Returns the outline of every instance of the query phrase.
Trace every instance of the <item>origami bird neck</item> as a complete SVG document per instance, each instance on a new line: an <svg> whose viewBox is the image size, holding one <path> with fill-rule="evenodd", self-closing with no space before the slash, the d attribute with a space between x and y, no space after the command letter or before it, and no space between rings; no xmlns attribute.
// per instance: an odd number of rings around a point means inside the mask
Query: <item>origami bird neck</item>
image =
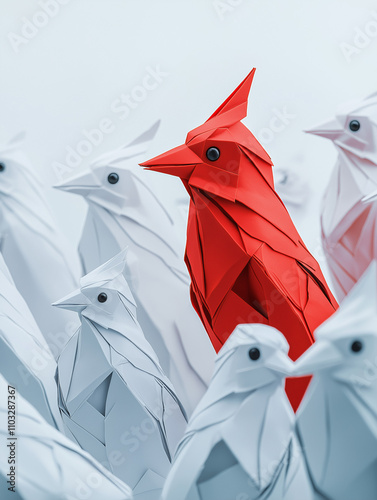
<svg viewBox="0 0 377 500"><path fill-rule="evenodd" d="M293 413L285 394L283 384L278 382L269 384L261 388L243 393L229 394L224 398L218 397L216 402L212 401L210 392L206 394L190 421L184 437L177 450L176 459L183 452L191 439L201 439L201 433L212 433L215 439L224 439L243 468L261 491L271 482L271 477L277 472L271 465L271 455L267 456L263 454L263 448L269 440L275 447L273 453L275 465L279 463L287 450L290 441L293 437L293 428L294 422ZM214 385L209 387L212 393L222 388ZM279 430L276 425L275 415L279 415ZM253 425L249 425L251 414Z"/></svg>
<svg viewBox="0 0 377 500"><path fill-rule="evenodd" d="M324 234L327 236L334 232L345 232L353 223L363 210L369 210L370 205L362 202L363 198L373 192L377 189L377 183L370 174L375 172L376 166L368 160L362 159L348 152L346 153L339 148L339 159L333 171L322 205L322 213L321 217Z"/></svg>
<svg viewBox="0 0 377 500"><path fill-rule="evenodd" d="M136 319L126 311L120 314L116 312L113 317L99 316L94 314L89 310L84 310L82 314L82 328L88 328L94 332L98 332L111 347L129 359L136 367L140 359L140 355L145 358L143 362L148 364L155 376L158 372L163 376L157 356L148 342L145 338Z"/></svg>
<svg viewBox="0 0 377 500"><path fill-rule="evenodd" d="M87 221L93 217L93 224L106 228L111 225L116 225L109 236L118 245L120 251L126 243L127 237L134 244L148 252L156 255L161 259L166 256L163 261L180 279L186 283L188 282L188 277L182 270L181 256L174 226L168 214L158 203L154 203L154 197L149 200L147 195L147 201L133 206L126 206L119 210L113 210L113 208L88 199L89 207L89 211L87 217ZM145 245L146 235L146 231L148 234L148 240L153 240L148 246ZM105 245L105 242L98 241L100 246ZM101 228L98 232L102 234ZM143 197L147 194L143 193Z"/></svg>

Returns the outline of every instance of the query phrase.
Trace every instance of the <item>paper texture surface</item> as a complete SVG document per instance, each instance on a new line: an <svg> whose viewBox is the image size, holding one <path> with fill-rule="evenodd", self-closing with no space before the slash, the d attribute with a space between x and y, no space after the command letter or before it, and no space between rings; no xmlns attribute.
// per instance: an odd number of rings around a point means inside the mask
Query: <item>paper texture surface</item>
<svg viewBox="0 0 377 500"><path fill-rule="evenodd" d="M338 311L315 332L316 342L296 363L295 371L298 375L313 374L314 376L297 415L298 432L305 454L311 477L317 490L333 500L374 500L377 496L377 364L377 271L376 262L373 262L357 284L343 301Z"/></svg>
<svg viewBox="0 0 377 500"><path fill-rule="evenodd" d="M81 327L69 341L58 361L59 403L67 433L100 462L128 484L134 491L134 497L143 500L152 500L157 498L170 467L171 459L186 427L186 420L182 405L175 394L173 387L161 369L154 351L146 340L136 318L136 306L123 274L125 266L126 252L124 251L83 278L79 290L59 301L56 305L77 311L81 318Z"/></svg>
<svg viewBox="0 0 377 500"><path fill-rule="evenodd" d="M56 363L39 329L24 300L19 293L14 284L2 257L0 253L0 373L36 408L49 424L61 429L61 420L57 403L57 393L55 379Z"/></svg>
<svg viewBox="0 0 377 500"><path fill-rule="evenodd" d="M82 500L86 499L101 500L108 498L112 500L132 500L131 489L110 473L88 454L46 422L36 410L20 395L16 393L16 427L15 436L10 438L6 425L8 410L7 405L8 383L0 374L0 434L3 443L14 444L16 460L16 494L8 490L7 476L10 465L6 453L3 448L0 453L0 484L2 499L43 500Z"/></svg>
<svg viewBox="0 0 377 500"><path fill-rule="evenodd" d="M254 74L254 69L230 96L203 125L189 132L185 144L141 164L151 170L171 174L181 178L190 195L191 201L187 232L186 263L191 276L191 299L217 351L239 323L264 323L275 327L284 333L290 345L290 356L294 360L313 343L312 331L333 313L337 305L326 283L318 264L304 245L284 205L274 189L271 159L252 134L240 121L246 116L248 96ZM307 380L288 381L288 393L293 406L297 407L307 386Z"/></svg>
<svg viewBox="0 0 377 500"><path fill-rule="evenodd" d="M55 310L50 306L52 302L76 286L74 263L79 260L55 225L40 182L33 167L21 151L23 138L21 133L8 144L0 148L1 161L3 168L0 172L0 241L1 251L18 289L27 303L55 358L74 330L72 323L75 319L71 312Z"/></svg>
<svg viewBox="0 0 377 500"><path fill-rule="evenodd" d="M300 500L313 498L302 454L295 436L294 427L294 415L284 390L284 378L292 372L293 364L286 354L289 347L282 334L273 328L263 325L239 325L219 353L210 387L191 418L186 433L179 446L174 462L163 491L162 500L225 500L241 498L249 499Z"/></svg>
<svg viewBox="0 0 377 500"><path fill-rule="evenodd" d="M191 413L207 387L212 371L215 353L202 325L190 303L189 290L189 277L183 261L183 245L179 239L177 225L165 207L154 193L151 176L137 165L159 127L157 123L129 145L109 153L96 160L88 170L56 187L66 191L81 194L90 205L80 244L80 253L87 272L108 260L124 248L128 248L127 278L138 308L138 319L148 340L157 354L163 369L172 382L187 411Z"/></svg>
<svg viewBox="0 0 377 500"><path fill-rule="evenodd" d="M323 246L332 276L337 299L342 300L362 275L372 260L377 257L376 223L377 219L377 202L375 197L369 204L362 201L377 191L377 94L360 102L344 105L335 118L307 132L331 139L338 152L338 160L330 179L323 201L321 218Z"/></svg>

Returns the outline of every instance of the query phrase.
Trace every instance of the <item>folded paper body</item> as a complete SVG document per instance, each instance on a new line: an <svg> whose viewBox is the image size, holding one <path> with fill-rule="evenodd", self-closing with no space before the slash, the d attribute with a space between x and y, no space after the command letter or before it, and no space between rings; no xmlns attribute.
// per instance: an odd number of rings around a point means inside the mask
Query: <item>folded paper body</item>
<svg viewBox="0 0 377 500"><path fill-rule="evenodd" d="M293 362L286 356L289 346L281 333L267 325L238 325L219 353L210 387L191 418L184 437L179 446L172 469L165 484L162 500L226 500L240 498L249 499L310 500L314 498L302 453L295 435L293 412L284 390L284 378L293 371Z"/></svg>
<svg viewBox="0 0 377 500"><path fill-rule="evenodd" d="M173 384L187 411L191 413L207 388L212 371L215 352L200 321L190 303L189 286L190 281L183 259L183 245L178 237L179 229L173 215L157 197L153 188L153 176L138 167L137 161L145 151L154 137L158 127L158 123L127 146L109 153L97 159L87 170L57 186L62 190L82 195L89 204L89 208L80 243L80 253L87 273L111 258L123 249L128 247L127 278L138 308L138 319L146 337L157 354L162 368Z"/></svg>
<svg viewBox="0 0 377 500"><path fill-rule="evenodd" d="M0 171L0 235L1 251L18 289L27 303L54 356L57 357L62 348L74 330L75 317L71 312L54 310L50 303L77 286L76 276L79 271L78 255L71 249L56 225L45 197L44 190L35 170L20 149L23 137L21 133L8 144L0 148L0 160L2 167Z"/></svg>
<svg viewBox="0 0 377 500"><path fill-rule="evenodd" d="M375 258L375 230L377 211L377 181L374 140L377 123L377 94L337 115L336 119L310 132L333 139L340 156L325 196L322 213L323 242L338 296L343 299L339 309L316 261L305 247L277 191L292 205L305 202L295 195L293 178L284 171L275 191L271 158L241 121L246 115L247 101L254 74L254 69L205 123L187 134L186 143L138 166L137 161L157 133L158 122L131 143L97 159L88 169L58 187L85 197L89 208L80 244L80 253L86 273L77 287L72 255L51 220L41 187L18 148L21 137L16 138L1 151L0 186L0 239L0 322L0 434L15 457L15 495L9 488L10 459L0 450L0 497L30 500L70 499L200 500L377 500L377 264ZM176 218L161 201L146 169L180 177L190 197L185 259ZM7 423L10 400L15 409L16 420L13 443ZM177 203L184 215L185 202ZM61 301L49 303L63 293Z"/></svg>
<svg viewBox="0 0 377 500"><path fill-rule="evenodd" d="M15 286L15 285L0 253L0 372L17 390L27 401L36 407L46 421L57 428L62 428L61 419L57 403L57 392L55 380L56 362L27 305ZM6 395L1 394L5 401Z"/></svg>
<svg viewBox="0 0 377 500"><path fill-rule="evenodd" d="M132 494L129 487L110 473L88 454L66 437L48 424L36 410L20 395L14 392L14 388L8 388L8 382L0 374L0 435L3 443L7 450L8 455L1 449L0 458L0 487L2 500L14 499L31 500L66 500L90 498L92 500L102 500L107 497L116 500L132 500ZM14 437L9 437L7 422L8 409L7 404L7 395L16 395L16 428ZM14 471L14 485L8 481ZM14 486L14 492L9 489Z"/></svg>
<svg viewBox="0 0 377 500"><path fill-rule="evenodd" d="M151 170L167 173L181 178L191 198L187 233L186 262L191 278L191 294L192 302L201 319L216 350L220 348L237 325L241 323L263 323L276 327L285 334L290 346L290 358L295 359L313 343L313 330L333 313L337 305L326 283L318 264L304 245L284 205L274 189L271 158L241 121L246 115L248 95L254 74L254 69L233 93L203 125L188 133L185 144L141 164ZM292 404L296 409L308 384L307 380L288 381L288 393Z"/></svg>
<svg viewBox="0 0 377 500"><path fill-rule="evenodd" d="M141 500L152 500L158 497L171 463L178 442L187 426L185 413L172 385L161 369L156 355L144 336L136 317L136 305L123 274L126 263L124 251L81 279L81 288L55 304L60 307L74 310L80 313L81 326L69 341L58 361L58 373L59 403L64 423L68 434L101 463L133 488L135 497Z"/></svg>
<svg viewBox="0 0 377 500"><path fill-rule="evenodd" d="M296 362L295 373L299 375L310 373L314 376L297 415L297 424L299 436L313 483L316 490L332 500L375 500L377 496L377 365L377 267L374 261L365 273L341 304L340 309L316 331L316 343Z"/></svg>
<svg viewBox="0 0 377 500"><path fill-rule="evenodd" d="M332 174L323 200L321 217L323 246L332 276L337 298L341 301L359 279L373 259L377 257L376 225L377 221L377 201L374 195L377 191L377 95L375 94L360 102L344 105L335 118L307 132L331 139L338 152L338 160Z"/></svg>

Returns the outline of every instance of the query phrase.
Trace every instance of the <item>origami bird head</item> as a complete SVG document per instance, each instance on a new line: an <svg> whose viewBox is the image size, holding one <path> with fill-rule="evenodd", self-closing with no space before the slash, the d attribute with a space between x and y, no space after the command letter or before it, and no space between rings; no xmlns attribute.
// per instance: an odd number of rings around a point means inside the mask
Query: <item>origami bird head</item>
<svg viewBox="0 0 377 500"><path fill-rule="evenodd" d="M213 379L224 379L224 386L228 386L230 380L237 385L233 389L238 392L254 390L274 382L281 381L292 372L294 365L288 356L289 346L284 336L277 329L261 324L242 324L237 326L232 334L219 352L215 367Z"/></svg>
<svg viewBox="0 0 377 500"><path fill-rule="evenodd" d="M253 135L240 121L246 116L248 97L255 72L254 68L250 73L236 89L211 116L205 123L188 133L185 144L171 150L148 161L140 164L150 170L161 172L180 177L186 187L194 187L213 195L234 201L237 196L237 190L239 183L239 179L245 169L250 169L257 159L262 160L262 166L257 166L263 170L262 174L272 183L271 159Z"/></svg>
<svg viewBox="0 0 377 500"><path fill-rule="evenodd" d="M12 202L12 200L20 200L24 205L32 193L34 198L39 195L42 186L38 178L34 173L32 169L29 161L22 151L22 145L25 138L25 131L18 134L6 144L0 147L0 193L7 196L6 200L7 204ZM33 210L32 202L27 210Z"/></svg>
<svg viewBox="0 0 377 500"><path fill-rule="evenodd" d="M316 341L296 362L294 372L298 376L316 374L332 378L342 383L346 383L354 388L361 387L366 387L374 385L377 389L377 264L374 260L363 276L342 302L339 310L317 329L315 333Z"/></svg>
<svg viewBox="0 0 377 500"><path fill-rule="evenodd" d="M331 139L336 147L343 151L345 154L350 153L361 159L365 159L377 166L377 92L360 102L344 105L334 119L332 119L314 128L306 131L309 133Z"/></svg>
<svg viewBox="0 0 377 500"><path fill-rule="evenodd" d="M60 184L53 186L56 188L68 192L78 194L97 204L114 211L119 211L123 206L139 205L138 191L135 187L135 182L133 169L138 170L137 164L141 155L145 153L156 134L160 125L160 121L157 121L146 131L130 143L122 147L98 157L87 169L72 177Z"/></svg>
<svg viewBox="0 0 377 500"><path fill-rule="evenodd" d="M126 259L127 250L124 250L104 264L89 273L80 280L80 288L59 301L55 302L53 305L58 307L75 311L89 319L107 328L113 326L119 327L120 320L126 315L136 318L136 306L131 292L125 277Z"/></svg>

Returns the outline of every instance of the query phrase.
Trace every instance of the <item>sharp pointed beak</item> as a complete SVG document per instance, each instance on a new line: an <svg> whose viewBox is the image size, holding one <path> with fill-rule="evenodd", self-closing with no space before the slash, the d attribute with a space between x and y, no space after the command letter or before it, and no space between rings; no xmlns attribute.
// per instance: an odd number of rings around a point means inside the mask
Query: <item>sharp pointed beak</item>
<svg viewBox="0 0 377 500"><path fill-rule="evenodd" d="M339 364L342 360L341 354L337 348L330 342L326 341L318 341L311 346L294 364L294 371L293 375L298 377L307 375L311 375L321 370L327 369Z"/></svg>
<svg viewBox="0 0 377 500"><path fill-rule="evenodd" d="M70 192L81 195L84 195L88 193L88 191L101 187L101 185L96 178L92 171L88 169L73 177L72 177L61 183L53 186L55 188L64 191Z"/></svg>
<svg viewBox="0 0 377 500"><path fill-rule="evenodd" d="M342 132L341 126L337 120L332 119L318 126L308 130L305 130L305 132L311 134L320 136L325 138L334 139L338 137Z"/></svg>
<svg viewBox="0 0 377 500"><path fill-rule="evenodd" d="M66 296L60 300L53 303L52 305L60 308L80 312L87 307L90 303L89 299L83 294L82 294L80 290L77 290L72 293Z"/></svg>
<svg viewBox="0 0 377 500"><path fill-rule="evenodd" d="M140 166L144 167L149 170L170 174L184 179L188 179L195 167L201 160L191 149L184 144L169 151L140 164Z"/></svg>
<svg viewBox="0 0 377 500"><path fill-rule="evenodd" d="M274 371L282 374L288 376L292 374L294 370L294 364L292 360L285 353L281 351L276 351L268 360L268 368Z"/></svg>

